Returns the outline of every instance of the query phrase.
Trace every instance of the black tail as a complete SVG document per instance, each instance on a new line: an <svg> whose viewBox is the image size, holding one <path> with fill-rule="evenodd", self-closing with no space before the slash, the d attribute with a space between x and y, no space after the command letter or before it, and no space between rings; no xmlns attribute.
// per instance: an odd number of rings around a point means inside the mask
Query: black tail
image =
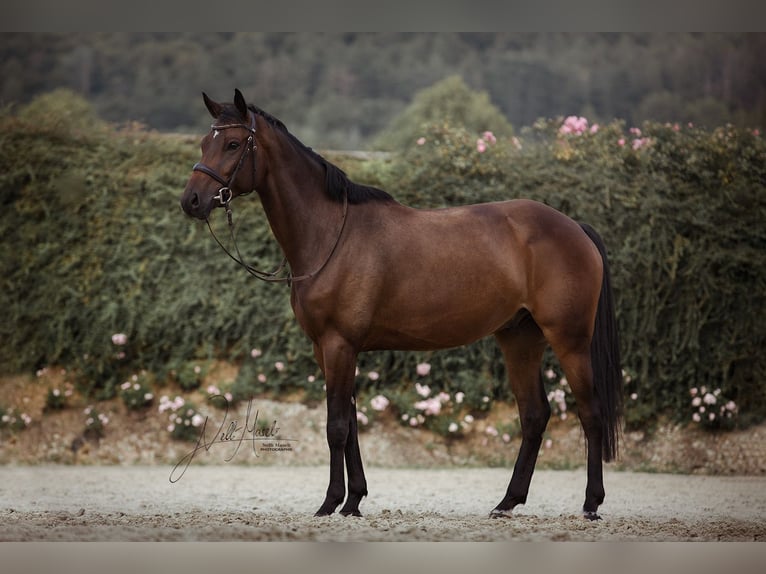
<svg viewBox="0 0 766 574"><path fill-rule="evenodd" d="M595 393L600 402L603 428L603 460L608 461L615 459L618 453L618 438L622 414L622 373L620 360L619 337L606 250L603 240L593 228L586 224L581 224L582 228L598 249L603 261L603 279L596 317L593 338L591 344L591 359L594 377Z"/></svg>

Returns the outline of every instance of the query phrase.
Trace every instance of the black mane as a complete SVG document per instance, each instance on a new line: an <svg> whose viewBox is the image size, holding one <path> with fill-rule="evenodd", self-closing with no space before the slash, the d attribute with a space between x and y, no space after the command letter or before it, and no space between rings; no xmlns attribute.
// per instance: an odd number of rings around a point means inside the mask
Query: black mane
<svg viewBox="0 0 766 574"><path fill-rule="evenodd" d="M393 197L383 190L370 186L359 184L349 179L344 171L324 158L302 142L290 132L282 121L252 104L248 104L249 110L265 119L270 125L282 131L299 149L324 166L326 173L326 190L331 199L340 203L344 201L344 196L348 195L348 204L360 204L375 201L387 202L394 201ZM226 105L221 116L234 121L242 121L235 107Z"/></svg>

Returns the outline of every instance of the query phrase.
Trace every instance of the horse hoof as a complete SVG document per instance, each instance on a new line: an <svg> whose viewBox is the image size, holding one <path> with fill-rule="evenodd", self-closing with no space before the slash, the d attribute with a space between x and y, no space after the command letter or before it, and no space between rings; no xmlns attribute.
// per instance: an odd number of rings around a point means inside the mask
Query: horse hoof
<svg viewBox="0 0 766 574"><path fill-rule="evenodd" d="M362 516L361 512L357 509L355 510L341 510L340 513L341 515L346 516L362 517Z"/></svg>
<svg viewBox="0 0 766 574"><path fill-rule="evenodd" d="M588 520L592 521L601 520L601 518L597 513L596 511L583 511L583 517Z"/></svg>
<svg viewBox="0 0 766 574"><path fill-rule="evenodd" d="M489 518L495 519L498 518L512 518L512 510L503 510L495 508L489 514Z"/></svg>

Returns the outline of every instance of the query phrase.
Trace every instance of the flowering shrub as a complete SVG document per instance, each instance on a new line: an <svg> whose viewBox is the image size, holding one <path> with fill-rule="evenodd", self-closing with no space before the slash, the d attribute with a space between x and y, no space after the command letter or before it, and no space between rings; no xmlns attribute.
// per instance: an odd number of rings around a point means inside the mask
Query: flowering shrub
<svg viewBox="0 0 766 574"><path fill-rule="evenodd" d="M695 387L691 388L689 392L692 411L691 417L693 422L711 428L731 427L738 411L738 407L734 401L724 398L720 388L710 391L704 386L699 388Z"/></svg>
<svg viewBox="0 0 766 574"><path fill-rule="evenodd" d="M14 431L23 430L31 424L32 418L27 413L21 412L17 409L6 409L0 406L0 429L7 428Z"/></svg>
<svg viewBox="0 0 766 574"><path fill-rule="evenodd" d="M102 413L92 405L90 405L84 409L83 413L85 416L85 427L84 436L91 438L100 438L104 436L106 426L110 420L106 414Z"/></svg>
<svg viewBox="0 0 766 574"><path fill-rule="evenodd" d="M131 378L120 385L120 396L126 407L130 410L137 410L150 406L154 398L148 378L147 372L143 371L139 375L133 374Z"/></svg>
<svg viewBox="0 0 766 574"><path fill-rule="evenodd" d="M625 399L626 422L646 428L657 416L668 415L681 422L690 420L689 382L726 392L737 401L736 416L723 418L742 426L765 420L766 410L766 355L762 353L766 332L761 310L765 308L766 254L763 220L766 143L762 132L725 126L709 131L683 124L648 122L634 126L616 122L602 123L594 133L593 119L578 120L555 119L513 132L502 130L494 118L462 128L437 116L410 123L413 128L395 156L368 160L347 159L342 166L352 179L386 189L404 204L429 208L523 197L542 201L599 230L609 250L624 363L636 372ZM218 287L244 281L242 274L201 231L178 223L175 217L158 218L145 207L162 201L198 158L198 150L160 134L87 130L77 136L52 129L41 113L32 125L9 114L0 114L3 188L20 190L9 198L13 208L0 213L3 236L14 247L3 268L6 321L0 364L13 371L34 371L41 360L65 364L77 374L76 388L92 400L114 397L131 374L145 368L162 380L168 365L181 364L202 353L242 362L237 384L242 399L267 391L278 395L301 389L315 401L324 396L312 349L287 306L284 291ZM383 352L360 357L363 375L357 383L370 397L378 394L381 382L365 375L374 372L386 380L386 396L395 408L394 389L411 388L415 381L430 387L431 395L464 393L462 411L471 414L497 400L511 400L501 354L490 338L460 349L430 354ZM266 266L282 258L257 201L242 203L241 212L252 207L238 231L248 259ZM110 190L97 202L85 202L70 210L59 186L62 175L74 185ZM114 172L135 140L141 140L141 169ZM168 266L164 257L156 257L158 245L176 245L179 258L196 264ZM46 330L28 318L30 296L48 321ZM429 378L417 377L413 367L427 359L432 366ZM50 257L50 242L38 238L54 237L65 259ZM125 201L130 189L144 188L140 202ZM254 340L264 347L259 358L250 355ZM39 167L34 183L29 180L28 165ZM487 129L496 136L496 144L482 136ZM409 407L425 398L413 393ZM460 103L450 94L445 103Z"/></svg>
<svg viewBox="0 0 766 574"><path fill-rule="evenodd" d="M171 400L168 396L161 396L158 409L159 413L169 412L167 430L171 435L173 439L193 442L197 440L199 436L199 429L206 419L198 411L197 406L193 403L189 401L185 401L182 397L178 396Z"/></svg>
<svg viewBox="0 0 766 574"><path fill-rule="evenodd" d="M61 410L67 407L67 399L73 395L73 388L71 384L66 384L63 391L58 386L49 388L46 398L45 409L48 410Z"/></svg>

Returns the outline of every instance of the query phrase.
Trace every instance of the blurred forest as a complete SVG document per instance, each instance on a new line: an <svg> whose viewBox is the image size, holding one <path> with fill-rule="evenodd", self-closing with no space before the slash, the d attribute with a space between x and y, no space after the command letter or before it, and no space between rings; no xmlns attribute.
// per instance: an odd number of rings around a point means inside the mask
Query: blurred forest
<svg viewBox="0 0 766 574"><path fill-rule="evenodd" d="M97 33L29 34L0 34L0 99L2 105L27 103L42 93L67 87L87 98L102 118L114 122L138 121L160 131L199 132L210 124L199 93L204 90L215 99L230 101L237 86L249 100L284 120L301 140L319 148L362 149L373 147L379 134L407 107L417 92L451 76L459 75L472 90L485 92L514 128L530 125L538 118L577 114L602 123L617 118L636 125L645 120L687 122L709 127L730 123L743 127L766 127L766 34L372 33L181 33Z"/></svg>

